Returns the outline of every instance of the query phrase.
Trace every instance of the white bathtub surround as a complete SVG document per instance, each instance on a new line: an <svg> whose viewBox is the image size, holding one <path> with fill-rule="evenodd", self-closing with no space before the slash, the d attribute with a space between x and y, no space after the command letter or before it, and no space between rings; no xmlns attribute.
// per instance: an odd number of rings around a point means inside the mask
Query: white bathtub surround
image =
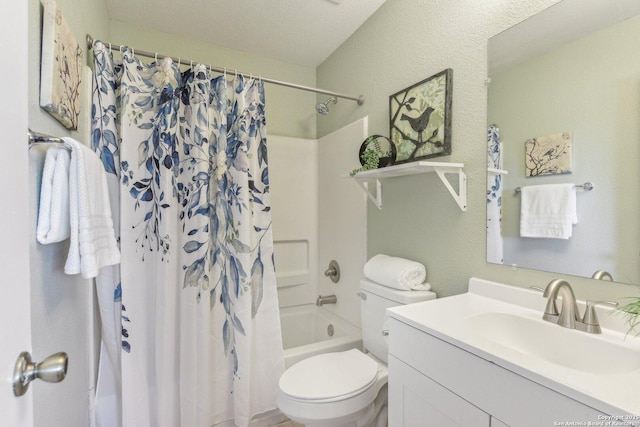
<svg viewBox="0 0 640 427"><path fill-rule="evenodd" d="M318 273L318 141L314 139L295 138L279 136L270 136L268 149L274 247L279 302L280 308L311 303L317 297Z"/></svg>
<svg viewBox="0 0 640 427"><path fill-rule="evenodd" d="M285 364L287 368L300 361L312 356L325 353L342 351L362 348L362 339L361 330L342 319L323 307L310 304L301 306L282 308L280 311Z"/></svg>
<svg viewBox="0 0 640 427"><path fill-rule="evenodd" d="M358 286L367 257L366 251L367 231L367 197L353 180L342 177L350 171L359 166L358 153L359 147L368 135L368 117L364 117L341 128L321 138L318 143L319 167L319 273L317 295L336 295L339 303L325 307L355 326L360 326L358 291ZM341 277L339 283L334 283L322 274L328 267L331 260L336 260L340 267Z"/></svg>
<svg viewBox="0 0 640 427"><path fill-rule="evenodd" d="M435 298L435 294L428 291L401 291L375 284L367 280L361 280L360 285L361 312L363 329L364 345L369 354L354 349L341 352L317 355L307 358L287 369L279 381L278 405L282 412L293 420L309 427L387 427L387 385L388 373L386 365L388 348L386 334L387 326L386 309L395 306Z"/></svg>
<svg viewBox="0 0 640 427"><path fill-rule="evenodd" d="M368 121L366 116L318 140L276 136L270 139L269 148L274 239L279 302L281 308L313 303L318 295L336 295L339 303L326 308L354 325L359 326L357 287L366 258L366 197L353 182L341 176L359 165L357 154L360 145L367 135ZM340 264L342 276L337 284L322 274L334 258Z"/></svg>

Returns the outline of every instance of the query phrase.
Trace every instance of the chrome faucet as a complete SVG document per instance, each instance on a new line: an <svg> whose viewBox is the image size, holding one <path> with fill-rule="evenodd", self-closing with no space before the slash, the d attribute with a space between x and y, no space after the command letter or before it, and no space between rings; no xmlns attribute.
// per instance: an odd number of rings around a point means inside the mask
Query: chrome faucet
<svg viewBox="0 0 640 427"><path fill-rule="evenodd" d="M555 279L548 284L544 291L543 296L548 298L547 304L543 315L543 319L560 326L572 329L577 329L585 332L599 334L601 330L594 306L601 304L615 307L619 303L608 301L586 301L586 307L583 319L581 319L575 296L571 287L567 281L560 279ZM562 299L562 304L560 310L558 310L557 301L559 295Z"/></svg>
<svg viewBox="0 0 640 427"><path fill-rule="evenodd" d="M317 298L316 303L317 306L321 306L325 304L335 304L337 303L337 299L336 295L332 295L322 296L320 294Z"/></svg>

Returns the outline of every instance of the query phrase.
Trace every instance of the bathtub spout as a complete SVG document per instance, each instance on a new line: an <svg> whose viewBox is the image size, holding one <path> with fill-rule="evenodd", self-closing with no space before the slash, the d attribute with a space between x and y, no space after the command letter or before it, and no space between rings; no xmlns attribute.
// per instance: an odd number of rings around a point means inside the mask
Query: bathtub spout
<svg viewBox="0 0 640 427"><path fill-rule="evenodd" d="M337 303L337 299L336 295L331 295L323 296L319 295L316 301L316 306L321 306L325 304L335 304Z"/></svg>

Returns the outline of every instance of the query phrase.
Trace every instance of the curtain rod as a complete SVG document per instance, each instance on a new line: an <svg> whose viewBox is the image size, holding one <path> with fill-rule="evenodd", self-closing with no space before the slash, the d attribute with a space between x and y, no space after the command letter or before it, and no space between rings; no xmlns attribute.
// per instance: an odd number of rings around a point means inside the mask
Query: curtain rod
<svg viewBox="0 0 640 427"><path fill-rule="evenodd" d="M345 99L356 101L358 105L362 105L365 99L363 95L356 96L357 97L330 91L322 89L304 86L293 83L267 78L260 76L258 77L264 82L279 85L296 89L303 90ZM153 52L149 52L132 48L132 53L142 56L159 59L170 57L174 62L186 64L196 62L196 61L163 55ZM220 73L225 73L232 70L221 67L209 65L205 65L211 70ZM87 45L89 50L92 50L94 39L90 34L87 34L86 39ZM108 43L104 43L109 45L111 49L121 50L124 46ZM233 70L234 73L245 75L254 75L249 73L239 72L237 70Z"/></svg>

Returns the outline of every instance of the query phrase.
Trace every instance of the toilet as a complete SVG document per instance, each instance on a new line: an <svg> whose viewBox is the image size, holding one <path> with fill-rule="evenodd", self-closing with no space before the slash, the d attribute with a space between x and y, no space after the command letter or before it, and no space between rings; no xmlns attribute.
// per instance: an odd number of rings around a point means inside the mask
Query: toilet
<svg viewBox="0 0 640 427"><path fill-rule="evenodd" d="M386 309L391 307L435 299L436 294L430 291L403 291L379 285L367 280L361 280L360 287L362 333L365 352L355 349L339 352L322 354L310 357L299 362L287 369L280 378L277 401L279 409L292 420L308 427L386 427L387 423L388 337Z"/></svg>

